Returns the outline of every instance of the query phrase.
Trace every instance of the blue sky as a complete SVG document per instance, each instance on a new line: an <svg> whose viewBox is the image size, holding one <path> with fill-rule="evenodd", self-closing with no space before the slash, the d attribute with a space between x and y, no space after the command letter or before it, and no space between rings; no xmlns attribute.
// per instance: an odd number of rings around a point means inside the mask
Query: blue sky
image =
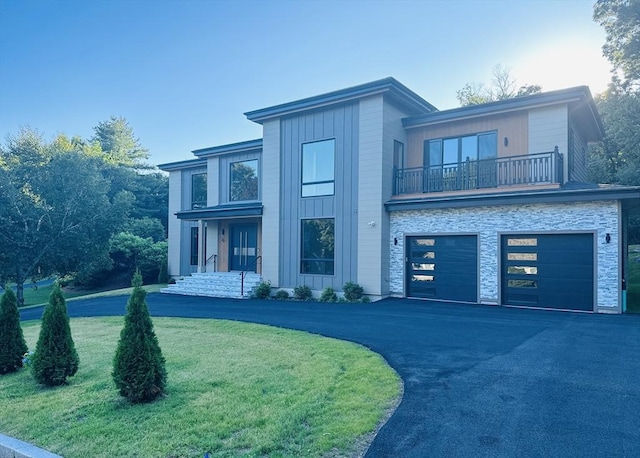
<svg viewBox="0 0 640 458"><path fill-rule="evenodd" d="M245 119L244 112L392 76L441 109L457 107L455 93L468 82L490 82L492 68L498 63L508 66L519 84L540 84L547 90L586 84L594 94L605 90L610 68L600 51L606 35L592 19L593 0L410 1L320 0L279 1L143 0L114 1L0 0L0 140L3 144L7 134L17 134L21 126L32 126L49 139L60 133L90 137L94 126L113 115L125 117L151 155L150 162L156 164L193 158L190 150L261 137L261 127Z"/></svg>

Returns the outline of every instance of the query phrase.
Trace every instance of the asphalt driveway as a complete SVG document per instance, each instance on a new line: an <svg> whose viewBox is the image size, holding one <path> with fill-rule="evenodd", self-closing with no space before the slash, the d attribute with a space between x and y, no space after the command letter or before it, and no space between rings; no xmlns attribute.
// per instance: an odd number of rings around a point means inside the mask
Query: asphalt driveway
<svg viewBox="0 0 640 458"><path fill-rule="evenodd" d="M156 294L147 297L151 315L159 316L232 319L302 330L360 343L382 355L404 380L405 390L403 400L395 413L381 430L367 453L367 457L488 456L576 456L640 456L640 316L613 316L541 311L394 299L389 299L371 304L332 304L268 301L239 301ZM127 297L116 297L67 302L69 314L74 317L124 314ZM22 320L41 318L42 308L22 310Z"/></svg>

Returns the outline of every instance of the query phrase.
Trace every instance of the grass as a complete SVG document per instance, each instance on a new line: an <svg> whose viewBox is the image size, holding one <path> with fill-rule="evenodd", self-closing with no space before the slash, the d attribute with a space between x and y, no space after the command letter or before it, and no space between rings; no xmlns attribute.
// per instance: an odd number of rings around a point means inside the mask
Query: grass
<svg viewBox="0 0 640 458"><path fill-rule="evenodd" d="M133 287L105 291L103 290L82 290L64 289L65 300L87 299L97 297L130 295ZM25 282L24 293L25 307L30 306L41 305L48 302L53 285L40 286L34 288ZM162 288L166 287L166 284L154 284L150 285L145 285L144 288L147 292L157 292Z"/></svg>
<svg viewBox="0 0 640 458"><path fill-rule="evenodd" d="M123 317L72 319L71 328L80 359L80 369L66 387L46 388L37 385L27 368L0 378L0 432L32 443L67 457L202 457L207 450L217 457L354 456L360 452L387 413L397 404L401 391L401 381L395 372L376 354L358 345L305 333L258 325L216 320L154 318L155 329L167 363L168 381L166 396L152 404L131 405L118 395L110 375L114 353ZM40 323L33 321L22 324L29 348L35 348Z"/></svg>
<svg viewBox="0 0 640 458"><path fill-rule="evenodd" d="M629 268L627 275L627 311L634 313L640 313L640 245L631 245L629 248L629 260L628 264Z"/></svg>

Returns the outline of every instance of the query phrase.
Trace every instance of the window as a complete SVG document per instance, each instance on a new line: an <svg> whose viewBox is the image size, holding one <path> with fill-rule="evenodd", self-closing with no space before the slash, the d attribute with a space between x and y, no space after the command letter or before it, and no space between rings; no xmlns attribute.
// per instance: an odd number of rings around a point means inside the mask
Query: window
<svg viewBox="0 0 640 458"><path fill-rule="evenodd" d="M335 140L334 139L302 144L302 197L324 196L334 194L334 185Z"/></svg>
<svg viewBox="0 0 640 458"><path fill-rule="evenodd" d="M198 265L198 227L191 227L190 248L190 265Z"/></svg>
<svg viewBox="0 0 640 458"><path fill-rule="evenodd" d="M191 200L191 209L197 209L206 207L207 203L207 173L197 173L192 175Z"/></svg>
<svg viewBox="0 0 640 458"><path fill-rule="evenodd" d="M258 180L258 159L231 163L230 168L230 201L236 201L257 200L259 191Z"/></svg>
<svg viewBox="0 0 640 458"><path fill-rule="evenodd" d="M404 144L398 141L394 140L393 159L393 163L395 170L405 169L404 162Z"/></svg>
<svg viewBox="0 0 640 458"><path fill-rule="evenodd" d="M425 140L424 149L424 153L425 165L432 167L439 167L472 161L489 159L493 159L497 157L497 131L444 139Z"/></svg>
<svg viewBox="0 0 640 458"><path fill-rule="evenodd" d="M324 219L316 219L302 220L301 227L302 240L301 247L301 273L305 274L334 275L334 251L335 247L334 224L334 218L326 218Z"/></svg>

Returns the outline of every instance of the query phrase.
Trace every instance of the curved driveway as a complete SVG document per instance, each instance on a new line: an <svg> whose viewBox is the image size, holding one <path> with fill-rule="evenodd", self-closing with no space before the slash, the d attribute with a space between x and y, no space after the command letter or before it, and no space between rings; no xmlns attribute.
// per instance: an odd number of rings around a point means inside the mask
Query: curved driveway
<svg viewBox="0 0 640 458"><path fill-rule="evenodd" d="M371 304L328 304L295 302L230 300L151 294L146 298L152 316L164 316L229 319L266 324L307 331L359 343L382 355L404 380L405 392L400 406L379 433L367 453L367 457L410 457L449 456L453 457L506 456L546 457L551 456L640 456L640 316L614 316L553 312L394 299L389 299ZM127 297L115 297L67 302L70 317L124 314ZM41 318L42 308L22 310L22 320Z"/></svg>

